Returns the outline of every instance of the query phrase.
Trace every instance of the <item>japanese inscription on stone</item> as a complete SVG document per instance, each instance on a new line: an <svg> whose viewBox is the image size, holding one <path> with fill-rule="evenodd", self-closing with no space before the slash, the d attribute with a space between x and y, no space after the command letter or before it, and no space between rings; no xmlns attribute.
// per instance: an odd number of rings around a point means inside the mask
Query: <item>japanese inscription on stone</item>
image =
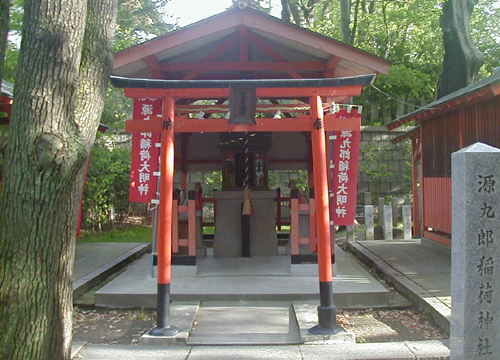
<svg viewBox="0 0 500 360"><path fill-rule="evenodd" d="M500 167L500 150L484 144L478 143L452 154L452 199L453 203L452 242L452 304L451 331L451 359L500 359L500 319L497 318L500 310L499 298L500 290L500 245L497 235L500 231L499 217L500 213Z"/></svg>

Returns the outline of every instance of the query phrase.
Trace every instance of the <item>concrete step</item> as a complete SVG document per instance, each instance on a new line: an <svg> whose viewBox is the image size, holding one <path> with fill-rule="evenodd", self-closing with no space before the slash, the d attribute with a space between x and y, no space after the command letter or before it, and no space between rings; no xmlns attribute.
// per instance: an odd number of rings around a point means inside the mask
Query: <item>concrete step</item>
<svg viewBox="0 0 500 360"><path fill-rule="evenodd" d="M187 342L188 345L273 345L296 344L302 343L292 304L286 301L270 302L251 301L253 302L203 302L200 307Z"/></svg>

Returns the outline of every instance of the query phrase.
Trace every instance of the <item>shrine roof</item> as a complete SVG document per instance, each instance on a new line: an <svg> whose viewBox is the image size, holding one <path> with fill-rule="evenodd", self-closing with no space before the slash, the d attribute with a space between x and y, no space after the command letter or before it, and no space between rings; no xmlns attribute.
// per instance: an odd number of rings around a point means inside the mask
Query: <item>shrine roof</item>
<svg viewBox="0 0 500 360"><path fill-rule="evenodd" d="M235 6L226 11L117 53L115 59L113 75L146 79L156 78L172 80L241 79L285 79L349 77L366 74L388 74L390 62L351 46L248 7L241 9Z"/></svg>
<svg viewBox="0 0 500 360"><path fill-rule="evenodd" d="M500 72L498 69L493 75L489 77L456 91L412 112L392 121L387 124L387 129L392 130L413 120L422 121L453 111L465 106L469 106L475 103L489 99L500 95Z"/></svg>
<svg viewBox="0 0 500 360"><path fill-rule="evenodd" d="M128 78L116 76L111 76L111 81L114 86L120 88L134 88L157 89L190 89L197 88L201 89L214 88L228 88L232 85L241 85L254 86L260 88L315 88L330 87L353 86L364 86L372 84L375 79L375 74L368 74L366 75L338 78L300 79L271 79L249 80L174 80L146 79Z"/></svg>

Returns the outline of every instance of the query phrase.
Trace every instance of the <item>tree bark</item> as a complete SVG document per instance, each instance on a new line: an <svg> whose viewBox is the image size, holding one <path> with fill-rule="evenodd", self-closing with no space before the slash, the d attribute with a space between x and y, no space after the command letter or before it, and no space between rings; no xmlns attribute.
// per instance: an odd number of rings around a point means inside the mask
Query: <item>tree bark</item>
<svg viewBox="0 0 500 360"><path fill-rule="evenodd" d="M352 44L351 39L352 39L352 35L350 27L351 21L351 0L341 0L341 27L343 42L347 44Z"/></svg>
<svg viewBox="0 0 500 360"><path fill-rule="evenodd" d="M474 44L470 35L470 30L469 26L471 13L478 0L448 0L443 6L443 14L441 20L441 25L443 32L443 38L445 54L444 55L443 66L438 93L438 99L466 86L473 82L478 71L484 61L484 57Z"/></svg>
<svg viewBox="0 0 500 360"><path fill-rule="evenodd" d="M111 65L112 38L116 9L115 0L26 0L22 42L19 58L19 71L16 81L11 125L4 156L4 165L1 214L2 220L2 240L0 244L0 299L2 308L0 314L1 351L4 359L69 359L72 339L72 283L74 259L76 222L81 196L85 166L98 126Z"/></svg>
<svg viewBox="0 0 500 360"><path fill-rule="evenodd" d="M0 87L3 79L4 65L4 61L7 44L9 28L9 19L10 5L9 0L0 0Z"/></svg>

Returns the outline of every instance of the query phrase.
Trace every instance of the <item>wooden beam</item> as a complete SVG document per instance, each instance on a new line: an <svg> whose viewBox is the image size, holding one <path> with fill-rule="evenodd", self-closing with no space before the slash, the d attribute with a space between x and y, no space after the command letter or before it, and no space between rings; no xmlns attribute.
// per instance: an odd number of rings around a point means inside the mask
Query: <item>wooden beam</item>
<svg viewBox="0 0 500 360"><path fill-rule="evenodd" d="M158 71L160 70L160 63L157 58L153 55L151 55L142 59L143 61L151 70Z"/></svg>
<svg viewBox="0 0 500 360"><path fill-rule="evenodd" d="M248 36L249 41L261 51L275 61L282 62L288 61L282 56L277 52L269 45L258 36L254 33L250 32ZM303 78L298 72L293 70L287 71L292 78L298 79Z"/></svg>
<svg viewBox="0 0 500 360"><path fill-rule="evenodd" d="M176 112L183 113L197 113L201 111L205 113L228 113L230 106L228 105L177 105L176 108ZM274 112L279 109L283 112L308 112L310 108L308 104L298 104L294 105L288 104L258 104L256 110L258 112ZM277 100L271 99L275 101Z"/></svg>
<svg viewBox="0 0 500 360"><path fill-rule="evenodd" d="M213 62L173 63L161 63L161 70L165 72L180 71L225 71L223 72L232 71L309 71L317 70L324 71L326 68L326 63L322 61L298 62L285 62Z"/></svg>
<svg viewBox="0 0 500 360"><path fill-rule="evenodd" d="M220 45L218 47L202 60L202 62L209 62L214 61L220 56L232 47L237 44L238 40L238 34L236 33L230 36L227 40ZM194 70L189 73L182 79L187 80L191 80L195 78L199 73L199 71L194 71Z"/></svg>
<svg viewBox="0 0 500 360"><path fill-rule="evenodd" d="M223 118L219 119L189 119L185 116L176 117L174 128L175 133L227 132L299 132L311 130L310 117L276 119L264 118L256 118L257 125L243 124L229 124L227 119ZM333 115L327 115L324 120L325 126L325 131L359 131L361 127L361 118L337 118ZM163 120L159 119L154 119L146 122L141 120L131 120L126 122L126 132L130 133L145 132L161 132L163 124Z"/></svg>
<svg viewBox="0 0 500 360"><path fill-rule="evenodd" d="M239 61L242 62L248 62L248 27L246 26L240 25L239 28Z"/></svg>
<svg viewBox="0 0 500 360"><path fill-rule="evenodd" d="M339 62L340 62L341 58L337 56L333 55L331 55L327 61L326 64L325 77L332 78L336 77L335 76L335 69Z"/></svg>
<svg viewBox="0 0 500 360"><path fill-rule="evenodd" d="M256 96L262 98L270 98L287 99L302 98L311 96L315 96L348 97L359 96L363 87L362 85L351 85L353 86L329 87L293 88L258 88ZM198 88L176 89L162 89L126 88L124 91L126 96L132 98L162 98L170 96L179 99L210 99L229 98L230 92L230 88Z"/></svg>

